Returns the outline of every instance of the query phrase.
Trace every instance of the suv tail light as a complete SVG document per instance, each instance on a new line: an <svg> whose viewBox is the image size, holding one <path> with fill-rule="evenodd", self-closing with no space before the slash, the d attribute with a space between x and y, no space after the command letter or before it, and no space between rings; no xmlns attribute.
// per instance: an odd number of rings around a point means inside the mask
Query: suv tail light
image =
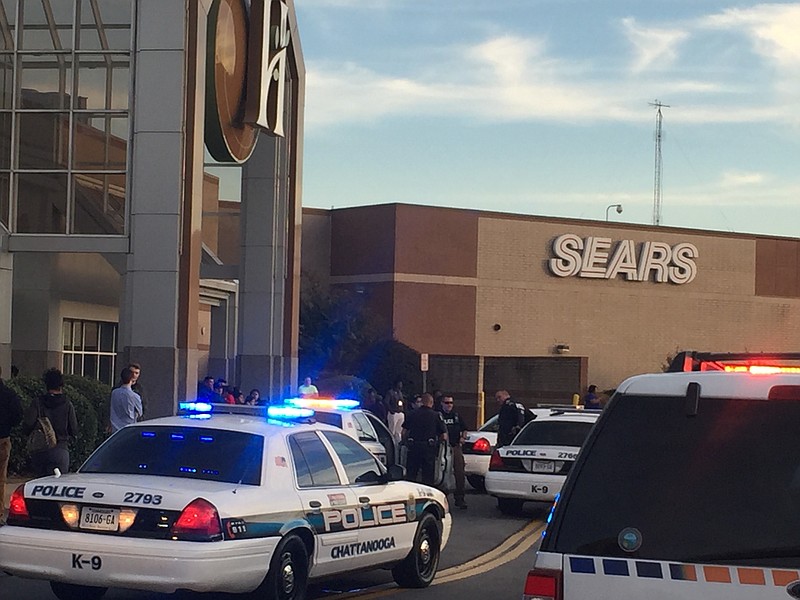
<svg viewBox="0 0 800 600"><path fill-rule="evenodd" d="M10 498L10 502L8 518L11 520L28 520L30 517L24 497L24 484L17 487Z"/></svg>
<svg viewBox="0 0 800 600"><path fill-rule="evenodd" d="M472 447L472 451L475 453L484 454L490 454L492 451L492 447L490 442L485 438L480 438L476 441L475 441Z"/></svg>
<svg viewBox="0 0 800 600"><path fill-rule="evenodd" d="M197 498L184 508L181 514L174 524L171 530L172 539L190 541L214 541L222 538L222 528L218 512L215 506L203 498Z"/></svg>
<svg viewBox="0 0 800 600"><path fill-rule="evenodd" d="M500 455L498 450L495 450L491 456L490 460L489 469L490 471L501 470L504 468L504 463L503 459Z"/></svg>
<svg viewBox="0 0 800 600"><path fill-rule="evenodd" d="M528 573L525 584L523 596L523 600L562 600L563 596L562 581L562 572L558 570L534 568Z"/></svg>

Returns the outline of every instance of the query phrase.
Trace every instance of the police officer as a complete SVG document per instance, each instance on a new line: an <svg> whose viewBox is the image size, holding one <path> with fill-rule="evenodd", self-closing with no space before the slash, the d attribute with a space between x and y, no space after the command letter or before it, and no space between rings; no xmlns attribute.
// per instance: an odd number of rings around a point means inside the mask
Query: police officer
<svg viewBox="0 0 800 600"><path fill-rule="evenodd" d="M447 440L447 430L440 413L433 410L433 398L431 394L426 393L422 395L422 407L408 413L402 425L402 438L408 449L406 463L407 477L411 480L430 485L434 485L435 465L439 442Z"/></svg>
<svg viewBox="0 0 800 600"><path fill-rule="evenodd" d="M467 428L460 416L454 409L454 397L444 395L441 401L441 411L443 420L447 428L448 439L452 452L453 468L455 480L455 506L462 509L466 509L467 505L465 501L465 460L463 455L462 446Z"/></svg>
<svg viewBox="0 0 800 600"><path fill-rule="evenodd" d="M498 414L498 433L496 447L498 448L510 444L513 439L524 423L524 414L519 408L507 390L500 390L495 394L495 399L499 409Z"/></svg>

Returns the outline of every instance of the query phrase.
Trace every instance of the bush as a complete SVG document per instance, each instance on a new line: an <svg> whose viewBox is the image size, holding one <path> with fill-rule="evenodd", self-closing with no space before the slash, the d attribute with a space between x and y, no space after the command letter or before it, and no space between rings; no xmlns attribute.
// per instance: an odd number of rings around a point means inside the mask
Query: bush
<svg viewBox="0 0 800 600"><path fill-rule="evenodd" d="M111 389L110 387L94 380L78 376L65 376L64 393L74 406L79 428L78 436L70 442L70 470L76 470L88 456L106 437L105 430L107 407ZM21 425L11 431L12 450L9 465L9 473L24 475L30 473L30 457L26 449L27 436L23 436ZM33 400L44 394L45 390L41 378L29 377L18 377L5 382L18 393L22 401L23 411L27 410Z"/></svg>

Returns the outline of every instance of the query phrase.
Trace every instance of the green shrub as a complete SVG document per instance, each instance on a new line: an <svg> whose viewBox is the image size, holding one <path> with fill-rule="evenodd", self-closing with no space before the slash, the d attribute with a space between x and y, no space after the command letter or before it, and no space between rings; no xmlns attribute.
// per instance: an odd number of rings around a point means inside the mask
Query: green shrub
<svg viewBox="0 0 800 600"><path fill-rule="evenodd" d="M78 435L70 444L70 469L74 471L106 437L105 430L107 407L111 388L94 380L78 376L65 376L64 393L74 406L78 423ZM25 475L31 472L30 457L26 449L27 436L23 435L21 425L11 431L12 450L9 465L9 473ZM24 412L29 407L32 401L45 393L44 385L39 377L18 377L5 382L20 395Z"/></svg>

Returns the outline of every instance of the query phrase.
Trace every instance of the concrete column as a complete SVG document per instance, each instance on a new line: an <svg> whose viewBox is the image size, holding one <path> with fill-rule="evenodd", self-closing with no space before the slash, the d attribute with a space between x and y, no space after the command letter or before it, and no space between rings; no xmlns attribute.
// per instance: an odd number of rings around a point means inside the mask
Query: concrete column
<svg viewBox="0 0 800 600"><path fill-rule="evenodd" d="M12 306L13 291L13 255L6 251L0 249L0 367L2 370L2 377L10 377L11 355Z"/></svg>
<svg viewBox="0 0 800 600"><path fill-rule="evenodd" d="M285 140L262 134L252 156L243 168L241 217L241 236L242 240L240 265L239 316L237 380L243 389L259 388L263 395L275 400L283 395L282 371L283 307L281 303L286 267L285 238L282 232L286 229L284 198L281 188L280 157Z"/></svg>
<svg viewBox="0 0 800 600"><path fill-rule="evenodd" d="M130 244L121 305L127 309L120 315L120 345L123 360L139 362L142 367L141 381L147 393L150 417L174 413L177 402L197 380L197 331L200 231L199 226L202 186L197 186L198 176L202 182L202 126L196 124L202 120L204 79L205 17L211 0L137 0L137 39L135 57L135 102L132 109L133 133L133 155L130 194ZM197 59L192 53L199 47Z"/></svg>

